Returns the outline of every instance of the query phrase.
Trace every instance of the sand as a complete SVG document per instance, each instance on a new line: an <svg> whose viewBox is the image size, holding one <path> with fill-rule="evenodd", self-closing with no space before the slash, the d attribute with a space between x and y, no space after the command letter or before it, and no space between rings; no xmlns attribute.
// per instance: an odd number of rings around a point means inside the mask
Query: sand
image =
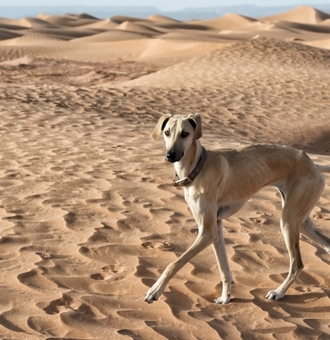
<svg viewBox="0 0 330 340"><path fill-rule="evenodd" d="M220 18L182 22L157 15L142 19L117 16L103 21L85 14L56 16L41 14L37 18L0 19L0 149L0 287L0 339L330 339L330 256L306 239L300 241L305 268L282 301L274 302L263 299L269 289L276 288L288 271L288 255L279 229L280 199L274 188L266 188L252 198L240 212L223 222L226 247L235 283L231 303L224 306L211 303L221 292L217 265L211 249L205 251L190 262L174 277L158 302L150 305L143 302L144 294L168 264L186 250L196 237L196 225L183 199L183 191L172 187L173 166L165 163L163 141L154 142L148 137L162 113L183 114L200 112L203 123L202 144L209 149L236 148L254 143L277 143L292 146L305 151L319 164L330 165L330 25L330 15L302 5L292 11L276 16L258 19L230 14ZM326 176L326 186L322 197L312 212L318 227L330 238L330 176Z"/></svg>

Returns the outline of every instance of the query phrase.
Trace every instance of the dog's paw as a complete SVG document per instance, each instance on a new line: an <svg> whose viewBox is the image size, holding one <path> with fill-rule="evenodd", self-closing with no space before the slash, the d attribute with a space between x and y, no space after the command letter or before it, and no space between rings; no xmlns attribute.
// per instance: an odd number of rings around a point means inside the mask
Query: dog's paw
<svg viewBox="0 0 330 340"><path fill-rule="evenodd" d="M153 302L158 300L158 299L161 295L163 290L159 289L158 285L155 284L148 290L144 298L144 301L148 303L153 303Z"/></svg>
<svg viewBox="0 0 330 340"><path fill-rule="evenodd" d="M284 297L284 293L276 291L277 290L271 290L273 291L269 291L265 298L271 300L277 300L275 301L282 299Z"/></svg>
<svg viewBox="0 0 330 340"><path fill-rule="evenodd" d="M228 304L230 301L230 295L226 295L228 296L222 297L222 296L217 299L214 300L214 303L217 304Z"/></svg>

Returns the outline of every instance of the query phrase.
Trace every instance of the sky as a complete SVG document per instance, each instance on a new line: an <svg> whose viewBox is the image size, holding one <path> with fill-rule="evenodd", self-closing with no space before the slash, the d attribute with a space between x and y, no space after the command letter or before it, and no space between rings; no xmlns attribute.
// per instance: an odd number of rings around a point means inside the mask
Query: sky
<svg viewBox="0 0 330 340"><path fill-rule="evenodd" d="M330 2L329 0L309 0L305 1L291 0L268 0L266 5L264 0L208 0L134 0L57 0L0 0L0 6L153 6L164 11L179 10L188 7L196 7L221 6L225 7L237 5L248 4L264 7L269 6L294 6L306 3L309 5L326 4Z"/></svg>

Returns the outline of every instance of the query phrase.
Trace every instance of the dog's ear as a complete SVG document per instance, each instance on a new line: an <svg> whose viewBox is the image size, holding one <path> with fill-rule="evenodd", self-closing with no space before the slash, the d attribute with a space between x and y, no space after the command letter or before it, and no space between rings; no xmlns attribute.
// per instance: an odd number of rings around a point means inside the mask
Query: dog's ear
<svg viewBox="0 0 330 340"><path fill-rule="evenodd" d="M188 119L190 123L193 127L195 131L194 135L194 139L196 140L202 137L202 130L201 119L200 115L196 113L197 114L190 114L188 117Z"/></svg>
<svg viewBox="0 0 330 340"><path fill-rule="evenodd" d="M154 140L156 140L160 135L164 129L166 124L171 117L171 114L165 114L161 116L156 126L151 135L151 138Z"/></svg>

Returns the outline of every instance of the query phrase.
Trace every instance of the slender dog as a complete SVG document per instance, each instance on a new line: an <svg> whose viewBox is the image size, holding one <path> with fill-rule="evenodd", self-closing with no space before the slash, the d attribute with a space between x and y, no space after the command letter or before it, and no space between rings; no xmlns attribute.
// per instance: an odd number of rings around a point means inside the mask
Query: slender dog
<svg viewBox="0 0 330 340"><path fill-rule="evenodd" d="M168 265L160 277L148 291L144 299L147 303L151 303L159 298L171 278L190 260L208 246L212 244L219 268L222 284L222 295L213 302L220 304L227 304L230 300L232 279L226 254L221 221L235 213L246 203L249 198L265 186L270 185L274 186L279 190L282 200L281 228L289 254L290 260L289 273L281 285L267 294L266 298L276 300L282 299L290 286L303 268L299 247L299 239L300 233L318 244L330 254L330 239L317 230L309 216L311 211L317 202L324 188L324 179L320 172L330 173L330 167L316 165L304 152L283 146L275 145L256 145L236 150L206 151L202 146L199 139L202 135L201 118L197 113L186 116L174 116L167 114L160 118L152 134L152 138L156 139L163 133L166 146L165 160L174 163L177 179L174 185L184 187L184 193L185 199L198 225L198 235L191 247L176 260Z"/></svg>

